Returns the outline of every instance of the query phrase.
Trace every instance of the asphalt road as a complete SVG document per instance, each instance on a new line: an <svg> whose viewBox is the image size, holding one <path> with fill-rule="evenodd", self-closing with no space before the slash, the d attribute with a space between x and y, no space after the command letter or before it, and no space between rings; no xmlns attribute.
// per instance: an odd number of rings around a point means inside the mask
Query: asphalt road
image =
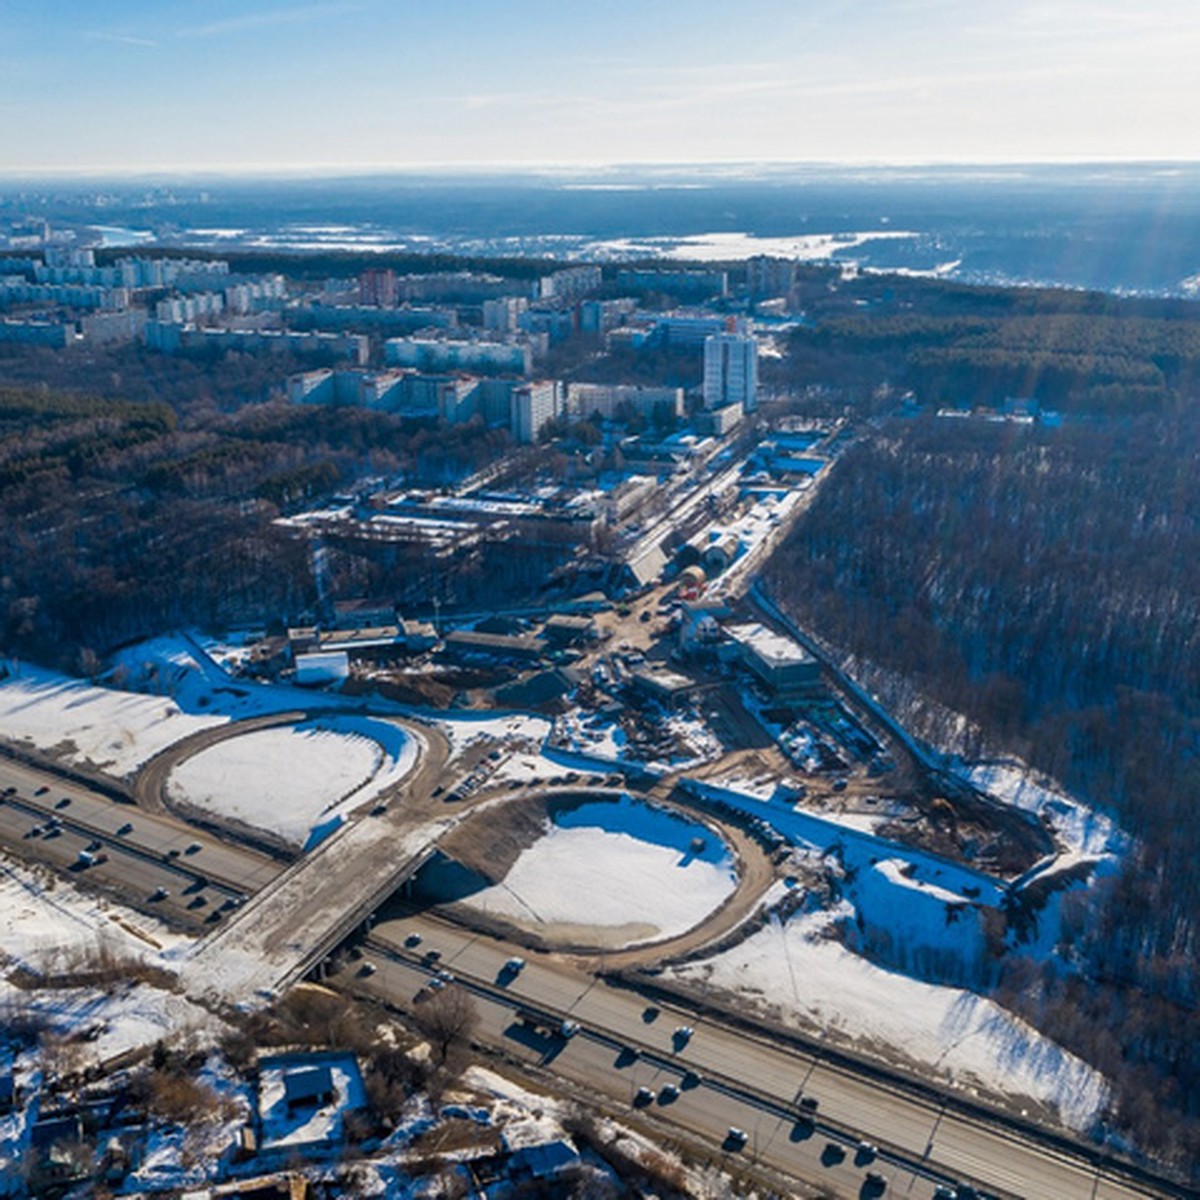
<svg viewBox="0 0 1200 1200"><path fill-rule="evenodd" d="M346 823L272 881L192 951L183 968L184 981L191 990L239 1004L254 996L269 997L304 974L321 956L324 944L353 932L357 921L369 915L373 894L381 904L438 839L466 810L431 796L436 782L443 778L449 746L436 730L409 728L410 735L419 739L419 760L411 773L379 798L388 804L378 815L366 815Z"/></svg>
<svg viewBox="0 0 1200 1200"><path fill-rule="evenodd" d="M501 972L512 948L424 916L380 924L372 935L376 973L365 978L352 963L343 979L379 992L400 1007L409 1007L429 971L440 968L484 988L485 1038L510 1050L519 1042L510 1026L518 1005L570 1015L588 1034L559 1047L551 1062L555 1072L628 1105L637 1088L690 1067L706 1081L703 1087L683 1091L674 1103L651 1105L655 1114L719 1145L730 1124L744 1128L750 1138L743 1152L786 1174L836 1187L845 1196L859 1195L868 1168L888 1178L887 1195L930 1197L937 1181L968 1180L997 1194L1040 1200L1132 1200L1154 1194L1100 1173L1090 1163L1025 1138L1000 1125L982 1122L795 1050L661 1005L658 1017L648 1020L646 999L631 990L610 986L547 957L526 954L526 966L511 979ZM818 1130L810 1137L791 1115L801 1092L819 1099ZM860 1136L881 1148L877 1162L854 1165L853 1147ZM850 1148L846 1162L835 1162L825 1149L830 1140ZM618 1066L616 1045L638 1049L638 1061ZM695 1028L686 1044L676 1044L673 1033L680 1024ZM436 964L422 965L418 959L432 948L441 952ZM419 945L407 944L413 934L421 935Z"/></svg>
<svg viewBox="0 0 1200 1200"><path fill-rule="evenodd" d="M282 870L282 864L253 851L232 845L168 816L149 814L54 774L0 757L0 842L21 858L42 862L86 879L88 884L112 891L136 906L184 926L200 929L211 923L212 913L227 915L233 908L223 906L259 889ZM96 845L106 860L84 868L80 863L80 852ZM59 833L50 829L51 818L59 822Z"/></svg>

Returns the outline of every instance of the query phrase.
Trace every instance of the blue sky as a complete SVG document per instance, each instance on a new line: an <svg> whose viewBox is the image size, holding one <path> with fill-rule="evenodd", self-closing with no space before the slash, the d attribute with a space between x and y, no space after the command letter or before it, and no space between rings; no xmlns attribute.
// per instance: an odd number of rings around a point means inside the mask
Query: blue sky
<svg viewBox="0 0 1200 1200"><path fill-rule="evenodd" d="M798 0L324 0L0 0L0 172L195 169L290 170L458 165L758 161L913 162L1200 159L1195 113L1200 112L1200 5L1188 0Z"/></svg>

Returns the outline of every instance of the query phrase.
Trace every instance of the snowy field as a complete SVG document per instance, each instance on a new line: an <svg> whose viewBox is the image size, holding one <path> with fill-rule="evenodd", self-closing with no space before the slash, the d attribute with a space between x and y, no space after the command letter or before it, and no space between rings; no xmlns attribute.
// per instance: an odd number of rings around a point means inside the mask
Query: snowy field
<svg viewBox="0 0 1200 1200"><path fill-rule="evenodd" d="M211 814L271 832L297 847L304 844L313 826L338 818L402 778L416 761L416 745L395 725L383 719L335 716L283 727L255 730L209 747L182 762L173 772L167 788L171 799L204 809Z"/></svg>
<svg viewBox="0 0 1200 1200"><path fill-rule="evenodd" d="M847 904L838 912L795 916L784 924L773 922L736 947L707 961L669 969L668 974L693 983L702 982L736 996L740 1004L753 999L771 1008L786 1024L828 1030L831 1038L894 1059L899 1056L933 1070L962 1089L1043 1103L1057 1109L1065 1126L1084 1131L1107 1101L1107 1087L1099 1074L990 1000L961 989L933 986L875 966L831 940L832 925L853 915Z"/></svg>
<svg viewBox="0 0 1200 1200"><path fill-rule="evenodd" d="M37 971L69 956L90 952L103 943L125 954L153 961L160 951L170 951L189 943L189 939L169 930L167 926L150 917L82 892L49 871L0 857L0 971L19 965Z"/></svg>
<svg viewBox="0 0 1200 1200"><path fill-rule="evenodd" d="M6 739L57 754L69 763L93 767L119 777L128 776L156 753L189 735L225 722L225 718L214 713L201 716L183 712L171 696L147 695L97 687L43 669L6 661L10 674L0 682L0 726Z"/></svg>
<svg viewBox="0 0 1200 1200"><path fill-rule="evenodd" d="M259 684L231 678L210 658L199 643L187 635L159 637L127 649L117 657L106 686L97 686L15 660L0 660L0 731L5 738L58 756L70 764L92 767L124 779L161 751L194 733L239 719L308 709L318 702L322 708L359 703L333 694L317 693L288 686Z"/></svg>
<svg viewBox="0 0 1200 1200"><path fill-rule="evenodd" d="M734 864L726 846L708 830L665 811L625 798L618 801L595 801L559 813L542 838L522 853L502 883L472 895L465 905L533 929L568 925L592 930L608 944L623 944L677 935L698 924L733 892L737 882ZM705 849L694 854L688 847L695 836L705 838Z"/></svg>
<svg viewBox="0 0 1200 1200"><path fill-rule="evenodd" d="M8 978L19 966L41 974L93 962L100 952L170 969L173 957L191 944L188 938L172 933L154 919L87 895L46 872L0 858L0 1009L11 1006L40 1019L50 1031L65 1036L90 1028L98 1033L80 1049L84 1062L101 1060L195 1029L212 1029L216 1023L212 1015L178 995L143 983L123 982L112 988L59 988L17 989Z"/></svg>

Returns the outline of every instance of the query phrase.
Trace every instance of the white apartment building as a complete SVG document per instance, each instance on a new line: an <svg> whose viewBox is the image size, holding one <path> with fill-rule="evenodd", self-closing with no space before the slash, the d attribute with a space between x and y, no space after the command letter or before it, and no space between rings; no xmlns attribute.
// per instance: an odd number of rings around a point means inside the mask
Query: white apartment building
<svg viewBox="0 0 1200 1200"><path fill-rule="evenodd" d="M747 413L757 408L757 340L752 336L733 333L720 333L707 337L704 343L704 360L703 393L704 408L710 411L739 403Z"/></svg>

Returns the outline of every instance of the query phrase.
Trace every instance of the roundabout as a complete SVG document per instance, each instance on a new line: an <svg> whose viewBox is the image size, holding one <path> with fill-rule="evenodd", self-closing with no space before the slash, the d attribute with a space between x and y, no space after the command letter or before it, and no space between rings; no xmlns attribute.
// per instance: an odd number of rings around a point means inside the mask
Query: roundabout
<svg viewBox="0 0 1200 1200"><path fill-rule="evenodd" d="M145 766L133 785L139 804L149 809L166 809L187 820L217 828L290 856L311 847L324 835L358 810L385 803L398 786L411 777L427 737L405 722L379 716L327 711L282 714L206 730L169 748Z"/></svg>
<svg viewBox="0 0 1200 1200"><path fill-rule="evenodd" d="M443 918L536 950L635 961L655 961L727 934L754 913L775 877L774 868L760 848L738 828L661 799L648 799L608 787L533 792L481 806L439 841L439 855L417 875L410 901L412 907L436 911Z"/></svg>

